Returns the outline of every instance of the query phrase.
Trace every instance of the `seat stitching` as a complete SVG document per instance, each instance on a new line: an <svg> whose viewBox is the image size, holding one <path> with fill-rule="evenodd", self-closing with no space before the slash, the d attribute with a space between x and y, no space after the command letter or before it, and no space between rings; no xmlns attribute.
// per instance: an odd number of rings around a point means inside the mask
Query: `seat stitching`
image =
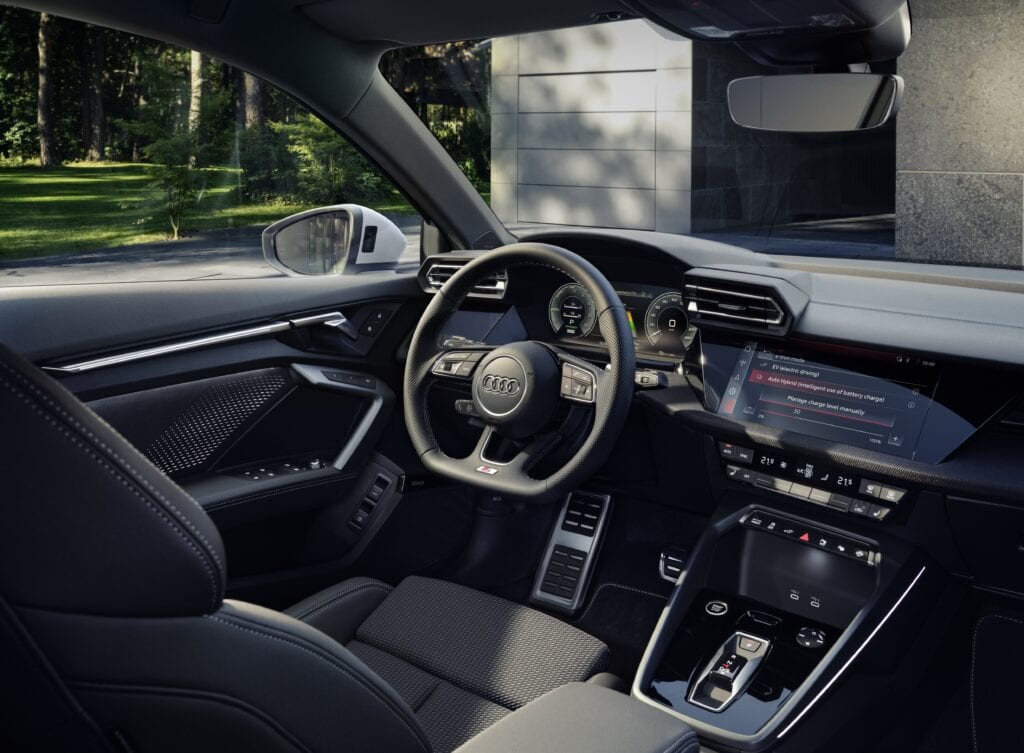
<svg viewBox="0 0 1024 753"><path fill-rule="evenodd" d="M974 753L978 753L978 746L974 697L975 681L976 651L978 633L982 624L987 620L994 619L1000 619L1006 621L1024 625L1024 621L1003 615L989 614L981 618L975 626L972 642L970 682L970 708L972 739L972 744Z"/></svg>
<svg viewBox="0 0 1024 753"><path fill-rule="evenodd" d="M586 610L576 619L572 622L575 624L582 622L592 609L597 599L597 596L606 588L613 587L637 593L662 600L667 602L667 597L657 593L636 588L616 583L607 582L600 585L595 591Z"/></svg>
<svg viewBox="0 0 1024 753"><path fill-rule="evenodd" d="M306 489L320 485L332 483L339 483L346 480L345 476L340 478L324 478L278 488L238 498L232 498L210 503L202 508L207 512L220 510L230 507L250 502L254 502L264 498Z"/></svg>
<svg viewBox="0 0 1024 753"><path fill-rule="evenodd" d="M686 748L689 749L691 741L695 741L699 745L696 733L692 728L686 728L678 737L673 740L663 753L678 753L683 747L685 742Z"/></svg>
<svg viewBox="0 0 1024 753"><path fill-rule="evenodd" d="M47 404L56 412L115 459L122 463L136 481L141 484L154 496L168 507L174 514L207 548L220 569L225 569L216 550L197 527L170 501L151 485L147 479L141 474L126 460L58 404L48 395L26 377L7 364L0 361L0 367L12 374L15 378ZM183 492L184 497L190 501L201 511L202 507L189 495ZM154 467L155 472L161 472Z"/></svg>
<svg viewBox="0 0 1024 753"><path fill-rule="evenodd" d="M388 710L401 721L404 725L423 746L425 751L430 753L431 749L426 739L418 729L412 725L399 708L395 708L390 700L357 671L318 652L300 642L278 635L262 631L211 615L207 615L206 619L270 640L274 640L299 649L313 656L331 667L341 671L367 690Z"/></svg>
<svg viewBox="0 0 1024 753"><path fill-rule="evenodd" d="M350 590L338 592L325 599L313 604L309 606L302 612L295 615L295 618L303 621L313 616L317 613L331 606L335 606L337 602L341 602L364 591L379 589L390 592L391 588L384 584L370 583L357 586Z"/></svg>
<svg viewBox="0 0 1024 753"><path fill-rule="evenodd" d="M83 441L64 426L60 425L54 417L44 412L37 403L30 402L32 398L19 390L8 380L0 374L0 380L17 398L75 445L157 515L196 554L207 573L211 586L211 607L216 609L218 589L215 573L209 562L203 555L203 551L176 525L174 520L130 483L130 479L98 454Z"/></svg>

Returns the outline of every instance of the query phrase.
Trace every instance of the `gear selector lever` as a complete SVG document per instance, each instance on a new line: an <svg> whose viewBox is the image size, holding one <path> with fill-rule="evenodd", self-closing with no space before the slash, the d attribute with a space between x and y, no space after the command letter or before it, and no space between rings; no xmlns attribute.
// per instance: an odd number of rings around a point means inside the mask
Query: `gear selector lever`
<svg viewBox="0 0 1024 753"><path fill-rule="evenodd" d="M736 632L723 644L713 658L698 674L687 699L690 703L712 711L719 712L723 710L746 690L756 671L767 654L771 644L767 639L741 632Z"/></svg>

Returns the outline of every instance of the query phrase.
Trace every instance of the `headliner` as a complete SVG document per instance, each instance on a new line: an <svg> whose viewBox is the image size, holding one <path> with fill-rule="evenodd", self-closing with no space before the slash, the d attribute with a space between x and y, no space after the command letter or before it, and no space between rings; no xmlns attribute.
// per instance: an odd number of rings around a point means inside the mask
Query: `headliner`
<svg viewBox="0 0 1024 753"><path fill-rule="evenodd" d="M382 42L389 46L417 45L436 42L476 39L590 24L603 14L630 13L616 0L521 0L511 3L482 0L371 0L299 0L293 4L323 28L340 37L359 42Z"/></svg>

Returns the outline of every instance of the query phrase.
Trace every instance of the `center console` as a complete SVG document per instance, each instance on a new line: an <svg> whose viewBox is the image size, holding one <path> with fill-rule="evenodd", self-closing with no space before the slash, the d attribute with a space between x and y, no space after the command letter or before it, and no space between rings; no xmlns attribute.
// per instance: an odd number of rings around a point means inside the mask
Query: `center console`
<svg viewBox="0 0 1024 753"><path fill-rule="evenodd" d="M722 514L701 540L650 641L634 683L633 696L688 723L712 746L738 750L760 750L776 744L798 724L850 667L854 659L884 645L878 642L891 618L912 599L926 605L933 584L928 565L896 540L869 538L811 520L796 512L764 504L754 497L734 495L723 501Z"/></svg>

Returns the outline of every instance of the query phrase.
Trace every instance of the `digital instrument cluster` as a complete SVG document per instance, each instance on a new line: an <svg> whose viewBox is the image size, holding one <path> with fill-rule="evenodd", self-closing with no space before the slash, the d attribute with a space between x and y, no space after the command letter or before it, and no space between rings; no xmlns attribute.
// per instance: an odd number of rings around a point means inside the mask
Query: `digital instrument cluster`
<svg viewBox="0 0 1024 753"><path fill-rule="evenodd" d="M665 356L684 356L696 336L697 330L689 321L686 315L682 295L679 291L660 287L629 283L616 283L614 288L626 309L627 316L638 350ZM582 286L576 283L567 283L558 288L551 297L548 308L548 321L557 338L600 341L600 334L597 330L597 311L592 298Z"/></svg>

